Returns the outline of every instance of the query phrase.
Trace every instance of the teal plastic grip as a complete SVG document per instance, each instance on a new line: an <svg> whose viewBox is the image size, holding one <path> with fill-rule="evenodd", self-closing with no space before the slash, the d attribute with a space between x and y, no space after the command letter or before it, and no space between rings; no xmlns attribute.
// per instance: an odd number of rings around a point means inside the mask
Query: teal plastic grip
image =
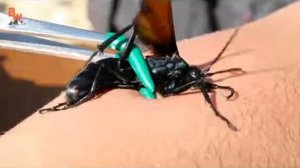
<svg viewBox="0 0 300 168"><path fill-rule="evenodd" d="M139 91L144 97L150 99L154 99L156 98L155 91L155 85L152 78L150 71L141 51L136 45L134 45L131 52L130 53L128 59L128 61L132 67L136 74L139 79L144 86ZM120 52L123 52L125 48L126 44L128 40L126 36L122 35L124 36L121 36L110 44L109 47L116 50ZM109 33L106 35L106 39L107 39L114 35L116 33ZM120 57L120 55L116 53L115 57Z"/></svg>

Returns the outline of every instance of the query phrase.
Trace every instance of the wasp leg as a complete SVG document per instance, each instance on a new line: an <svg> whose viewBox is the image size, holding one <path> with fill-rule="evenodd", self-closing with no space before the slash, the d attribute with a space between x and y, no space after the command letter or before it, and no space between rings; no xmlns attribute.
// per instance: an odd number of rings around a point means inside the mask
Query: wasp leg
<svg viewBox="0 0 300 168"><path fill-rule="evenodd" d="M49 108L40 109L38 112L41 114L43 114L47 112L53 111L57 111L64 110L67 106L68 108L67 102L62 102L64 103L59 103L59 104L53 107ZM59 108L63 106L64 106L66 107L63 108Z"/></svg>
<svg viewBox="0 0 300 168"><path fill-rule="evenodd" d="M208 94L208 92L207 83L205 83L204 81L199 83L200 89L202 93L203 94L205 99L209 104L212 109L217 117L221 118L222 120L226 122L229 128L235 131L238 131L237 127L229 120L218 111L214 106Z"/></svg>
<svg viewBox="0 0 300 168"><path fill-rule="evenodd" d="M136 30L137 29L133 28L133 32L132 32L128 41L126 44L125 48L120 57L118 60L118 69L116 69L114 70L114 74L120 78L121 79L128 82L131 80L124 74L125 69L126 59L129 57L130 53L131 52L134 45L134 43L136 35Z"/></svg>
<svg viewBox="0 0 300 168"><path fill-rule="evenodd" d="M115 20L120 4L120 0L113 0L111 6L109 17L109 31L117 32L117 30L118 30L116 25L115 24Z"/></svg>
<svg viewBox="0 0 300 168"><path fill-rule="evenodd" d="M124 70L124 64L130 53L134 45L135 35L136 37L136 32L135 28L134 28L127 43L126 44L124 51L118 61L118 70L115 70L115 74L121 79L126 80L124 81L129 81L129 79L122 73ZM103 51L106 48L115 40L120 36L124 34L126 32L130 30L134 25L135 24L131 24L115 34L107 40L102 43L101 45L97 46L97 47L99 51ZM90 59L92 59L91 57Z"/></svg>
<svg viewBox="0 0 300 168"><path fill-rule="evenodd" d="M206 75L207 77L212 76L216 74L226 73L229 72L233 72L237 71L238 72L245 73L245 71L241 68L232 68L224 70L223 70L210 73L207 73Z"/></svg>
<svg viewBox="0 0 300 168"><path fill-rule="evenodd" d="M231 90L232 88L224 86L220 86L202 81L202 82L197 81L193 81L183 85L175 87L174 88L163 91L160 91L160 94L162 94L162 96L170 96L177 93L180 93L184 91L189 89L190 87L191 86L197 83L199 83L199 87L201 91L204 96L205 100L209 103L216 116L220 118L227 123L228 127L233 130L236 131L238 131L237 127L233 124L215 108L208 94L208 90L209 90L213 88L216 87L220 88L221 89L229 89ZM207 86L211 86L213 87L209 87Z"/></svg>
<svg viewBox="0 0 300 168"><path fill-rule="evenodd" d="M112 74L110 75L114 75L119 78L120 72L119 72L112 67L109 67L107 66L112 64L105 65L107 64L101 64L98 69L93 82L89 95L87 95L87 96L91 95L92 97L95 96L97 89L98 83L101 81L105 81L105 79L102 79L100 74L102 69L106 69ZM138 81L133 81L128 78L130 77L125 76L124 78L127 80L123 80L130 83L125 83L118 80L111 82L114 83L115 87L123 88L127 88L131 89L133 88L137 88L137 85ZM122 80L124 79L122 78L121 78Z"/></svg>
<svg viewBox="0 0 300 168"><path fill-rule="evenodd" d="M128 57L134 45L134 43L136 35L136 30L134 27L133 30L127 43L126 44L124 51L118 61L118 65L120 68L120 66Z"/></svg>
<svg viewBox="0 0 300 168"><path fill-rule="evenodd" d="M134 25L133 23L129 25L124 28L120 31L115 34L111 37L104 41L104 42L97 46L98 51L95 51L86 62L84 66L85 68L97 54L98 52L103 53L104 50L114 41L119 37L124 34L131 29Z"/></svg>
<svg viewBox="0 0 300 168"><path fill-rule="evenodd" d="M235 91L232 87L228 86L224 86L213 84L211 84L213 88L213 89L217 89L228 90L230 93L227 97L226 96L227 100L231 98L236 92Z"/></svg>
<svg viewBox="0 0 300 168"><path fill-rule="evenodd" d="M97 96L97 93L95 89L92 89L90 93L86 96L74 104L69 106L68 108L72 108L77 106L94 98ZM137 87L137 86L132 84L121 84L116 86L119 88L126 89L135 89L136 91Z"/></svg>
<svg viewBox="0 0 300 168"><path fill-rule="evenodd" d="M166 86L167 88L165 89L159 90L159 93L164 97L170 96L181 93L187 90L193 85L197 83L197 81L193 81L182 85L181 86L171 87L170 88L168 87L172 85L174 85L172 84L176 81L172 81L170 82L169 86L167 86Z"/></svg>
<svg viewBox="0 0 300 168"><path fill-rule="evenodd" d="M124 28L118 32L116 33L112 36L99 45L97 47L99 51L103 51L105 49L114 41L122 35L124 34L131 29L134 25L134 23L133 23L129 25Z"/></svg>

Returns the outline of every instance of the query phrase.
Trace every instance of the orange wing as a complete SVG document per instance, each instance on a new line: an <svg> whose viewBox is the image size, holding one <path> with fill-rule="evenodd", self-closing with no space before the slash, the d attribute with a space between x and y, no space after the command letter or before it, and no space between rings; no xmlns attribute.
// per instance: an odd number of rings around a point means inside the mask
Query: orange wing
<svg viewBox="0 0 300 168"><path fill-rule="evenodd" d="M143 0L140 12L138 14L135 19L135 27L140 40L146 45L148 45L157 56L171 56L175 53L178 53L178 49L177 49L173 23L172 12L171 0Z"/></svg>

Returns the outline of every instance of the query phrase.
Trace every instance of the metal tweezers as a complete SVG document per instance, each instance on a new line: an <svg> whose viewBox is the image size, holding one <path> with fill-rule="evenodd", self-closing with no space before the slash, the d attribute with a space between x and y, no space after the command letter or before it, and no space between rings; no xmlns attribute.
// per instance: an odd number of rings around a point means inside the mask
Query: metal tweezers
<svg viewBox="0 0 300 168"><path fill-rule="evenodd" d="M101 43L106 39L106 34L101 33L67 26L27 18L23 18L23 24L10 24L12 20L7 14L0 13L0 49L6 49L47 55L70 58L75 59L86 60L92 55L94 51L83 47L75 46L72 44L66 44L66 42L78 42L81 44L87 44L94 45L96 51L96 45ZM110 54L105 52L100 58L114 57L114 54Z"/></svg>

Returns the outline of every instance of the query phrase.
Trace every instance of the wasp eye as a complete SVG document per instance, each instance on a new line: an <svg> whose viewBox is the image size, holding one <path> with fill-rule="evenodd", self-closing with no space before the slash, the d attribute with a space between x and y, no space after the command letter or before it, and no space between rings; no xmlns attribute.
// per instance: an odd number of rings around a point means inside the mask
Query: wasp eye
<svg viewBox="0 0 300 168"><path fill-rule="evenodd" d="M191 71L190 74L193 78L196 78L197 76L195 71Z"/></svg>

